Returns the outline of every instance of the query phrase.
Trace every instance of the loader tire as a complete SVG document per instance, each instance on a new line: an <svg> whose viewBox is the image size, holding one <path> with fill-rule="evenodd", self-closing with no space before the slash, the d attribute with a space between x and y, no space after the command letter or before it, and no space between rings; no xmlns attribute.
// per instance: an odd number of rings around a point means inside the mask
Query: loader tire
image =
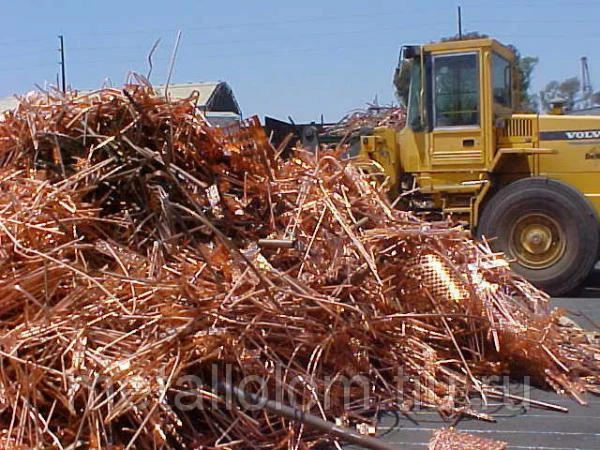
<svg viewBox="0 0 600 450"><path fill-rule="evenodd" d="M575 291L591 272L597 260L599 244L600 229L595 211L587 199L575 189L559 181L542 178L525 178L508 185L495 194L485 208L478 226L477 235L490 240L491 249L504 252L511 261L511 267L520 275L553 296L559 296Z"/></svg>

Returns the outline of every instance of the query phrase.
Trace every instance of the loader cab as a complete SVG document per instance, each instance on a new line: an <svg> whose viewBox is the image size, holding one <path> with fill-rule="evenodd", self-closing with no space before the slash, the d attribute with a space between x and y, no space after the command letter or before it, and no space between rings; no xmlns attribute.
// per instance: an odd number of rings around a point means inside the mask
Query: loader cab
<svg viewBox="0 0 600 450"><path fill-rule="evenodd" d="M496 146L495 129L502 119L512 115L515 96L513 87L515 81L514 54L509 48L492 39L475 39L444 42L419 46L406 46L402 48L396 79L410 82L405 98L408 108L406 129L399 134L400 160L406 163L405 170L411 172L435 170L485 170L493 159Z"/></svg>

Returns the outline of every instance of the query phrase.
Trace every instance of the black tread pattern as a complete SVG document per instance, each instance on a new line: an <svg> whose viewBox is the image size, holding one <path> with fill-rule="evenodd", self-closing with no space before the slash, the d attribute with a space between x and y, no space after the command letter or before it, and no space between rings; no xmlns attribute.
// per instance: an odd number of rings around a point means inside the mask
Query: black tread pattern
<svg viewBox="0 0 600 450"><path fill-rule="evenodd" d="M523 212L530 210L543 210L546 206L561 211L568 229L567 235L568 241L565 256L550 269L533 271L515 263L512 268L552 295L561 295L573 291L584 281L596 263L600 241L600 229L597 214L590 202L578 191L571 186L554 179L536 177L522 179L510 184L503 188L489 201L482 214L477 233L479 237L493 238L495 234L499 234L498 228L506 227L507 215L515 215L515 205L521 205ZM492 245L497 250L506 251L505 239L501 236Z"/></svg>

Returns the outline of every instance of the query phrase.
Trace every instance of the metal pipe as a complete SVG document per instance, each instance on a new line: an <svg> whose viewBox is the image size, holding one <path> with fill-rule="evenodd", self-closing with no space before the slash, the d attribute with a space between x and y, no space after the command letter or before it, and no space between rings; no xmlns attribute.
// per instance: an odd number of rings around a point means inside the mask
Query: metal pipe
<svg viewBox="0 0 600 450"><path fill-rule="evenodd" d="M353 224L351 228L353 229L357 229L365 225L369 222L370 218L368 217L364 217L362 218L354 224Z"/></svg>
<svg viewBox="0 0 600 450"><path fill-rule="evenodd" d="M392 446L380 439L362 435L351 429L339 426L314 415L307 413L259 395L247 392L228 383L218 383L217 387L229 396L235 398L241 403L255 407L264 409L272 413L301 423L330 435L337 437L349 443L355 444L373 450L398 450L396 447Z"/></svg>
<svg viewBox="0 0 600 450"><path fill-rule="evenodd" d="M261 239L257 242L260 247L265 248L293 248L297 245L295 240L278 239Z"/></svg>

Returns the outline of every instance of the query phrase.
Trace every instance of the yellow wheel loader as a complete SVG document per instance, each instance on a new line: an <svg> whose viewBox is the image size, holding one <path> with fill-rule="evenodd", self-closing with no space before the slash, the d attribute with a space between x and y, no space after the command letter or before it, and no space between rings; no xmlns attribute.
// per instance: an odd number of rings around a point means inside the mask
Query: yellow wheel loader
<svg viewBox="0 0 600 450"><path fill-rule="evenodd" d="M375 128L372 133L361 137L360 157L376 161L387 177L392 196L400 196L406 207L414 210L433 211L464 221L475 235L486 238L494 249L505 252L517 272L552 295L561 295L576 289L590 273L598 259L600 229L598 220L600 208L600 117L553 114L517 114L518 95L515 56L511 49L492 39L473 39L402 47L399 74L409 80L407 125L401 130L383 127Z"/></svg>

